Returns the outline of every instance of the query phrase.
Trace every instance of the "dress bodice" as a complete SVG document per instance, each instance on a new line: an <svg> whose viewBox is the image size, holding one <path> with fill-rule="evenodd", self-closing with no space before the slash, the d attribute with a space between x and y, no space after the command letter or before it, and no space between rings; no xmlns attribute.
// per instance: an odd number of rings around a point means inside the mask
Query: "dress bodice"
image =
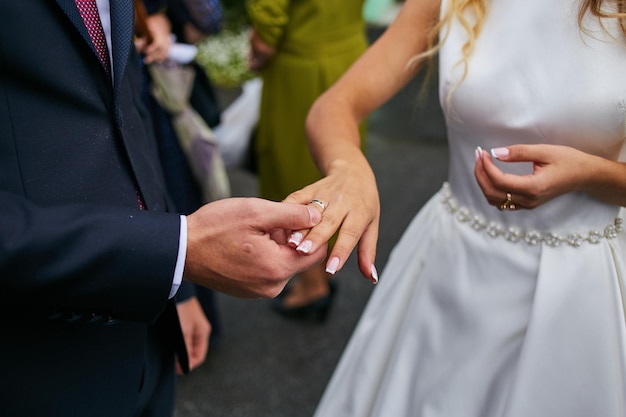
<svg viewBox="0 0 626 417"><path fill-rule="evenodd" d="M502 213L487 203L474 178L474 150L478 145L485 149L516 144L550 143L570 146L614 160L619 160L624 141L626 117L626 47L618 24L613 18L600 23L596 17L588 16L583 20L584 32L578 25L579 2L570 0L527 0L523 2L512 0L493 0L489 6L488 15L468 64L466 77L459 83L463 75L461 49L467 38L466 32L457 21L451 24L440 55L440 97L447 123L450 149L450 187L458 202L474 213L483 215L492 221L528 229L559 232L584 231L590 228L602 228L616 217L618 209L581 194L569 194L558 198L536 209ZM505 172L530 173L533 167L529 163L498 164ZM444 0L442 10L449 4Z"/></svg>

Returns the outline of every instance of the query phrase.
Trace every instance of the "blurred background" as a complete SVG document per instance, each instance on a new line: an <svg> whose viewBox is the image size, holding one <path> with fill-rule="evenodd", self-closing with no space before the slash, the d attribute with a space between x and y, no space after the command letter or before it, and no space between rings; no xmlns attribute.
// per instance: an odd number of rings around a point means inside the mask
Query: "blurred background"
<svg viewBox="0 0 626 417"><path fill-rule="evenodd" d="M179 378L176 417L308 417L312 415L345 345L371 293L376 287L359 274L354 254L334 279L338 289L329 317L323 324L284 319L270 309L270 300L242 300L218 294L216 299L221 322L219 336L212 341L206 363L190 374ZM382 214L376 266L382 272L393 246L414 215L431 195L439 189L447 174L447 148L443 118L439 110L436 72L428 85L428 94L425 99L418 98L424 77L417 77L386 104L371 115L369 123L367 156L377 176L381 201ZM244 0L222 0L225 8L225 23L223 31L200 44L198 59L215 84L220 105L224 110L240 96L242 83L255 76L247 72L240 61L245 57L240 50L247 45ZM365 10L368 23L368 36L371 42L375 41L395 15L399 2L389 1L382 10ZM231 167L228 172L234 196L257 196L256 175L243 167Z"/></svg>

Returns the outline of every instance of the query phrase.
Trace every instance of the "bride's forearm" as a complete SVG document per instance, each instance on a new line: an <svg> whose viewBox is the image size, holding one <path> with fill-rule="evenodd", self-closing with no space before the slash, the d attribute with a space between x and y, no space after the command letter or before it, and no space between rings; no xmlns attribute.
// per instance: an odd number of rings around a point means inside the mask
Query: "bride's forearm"
<svg viewBox="0 0 626 417"><path fill-rule="evenodd" d="M360 121L360 117L350 113L347 106L342 106L323 97L312 106L306 125L309 141L309 147L312 155L322 175L326 176L337 170L343 170L347 168L367 167L369 170L369 165L361 150L361 140L358 125Z"/></svg>
<svg viewBox="0 0 626 417"><path fill-rule="evenodd" d="M427 49L429 32L437 20L440 0L412 0L404 3L395 21L368 49L333 86L318 98L310 110L306 125L311 152L322 173L327 176L335 161L345 161L349 164L367 165L365 158L360 150L359 122L385 103L412 79L419 71L423 65L423 61L414 65L409 65L413 58ZM415 40L415 42L404 42L407 37Z"/></svg>
<svg viewBox="0 0 626 417"><path fill-rule="evenodd" d="M626 163L610 160L597 156L592 156L587 167L587 179L582 185L582 191L594 197L609 203L626 207Z"/></svg>

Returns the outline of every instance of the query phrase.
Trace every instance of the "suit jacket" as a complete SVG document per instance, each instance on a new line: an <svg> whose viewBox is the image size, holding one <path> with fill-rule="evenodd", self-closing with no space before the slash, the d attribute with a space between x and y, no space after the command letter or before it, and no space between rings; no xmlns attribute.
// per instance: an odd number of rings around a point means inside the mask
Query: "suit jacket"
<svg viewBox="0 0 626 417"><path fill-rule="evenodd" d="M178 214L167 213L168 201L147 112L140 97L141 73L133 42L133 0L111 0L111 18L114 83L106 75L73 0L0 0L0 290L3 296L0 305L0 414L14 416L133 416L159 371L172 372L174 343L185 355L175 310L168 299L178 251L180 222ZM142 197L148 210L138 210L138 194Z"/></svg>

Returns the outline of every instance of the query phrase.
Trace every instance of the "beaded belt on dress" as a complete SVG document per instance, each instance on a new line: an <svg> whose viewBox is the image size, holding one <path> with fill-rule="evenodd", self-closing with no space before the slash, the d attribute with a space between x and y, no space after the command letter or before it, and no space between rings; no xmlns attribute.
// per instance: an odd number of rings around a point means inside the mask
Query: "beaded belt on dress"
<svg viewBox="0 0 626 417"><path fill-rule="evenodd" d="M460 222L469 224L474 230L487 233L491 237L496 238L501 237L513 243L524 242L529 245L537 245L542 243L552 247L557 247L564 244L574 247L578 247L585 243L598 244L604 239L614 239L622 230L622 219L618 216L613 223L606 226L603 231L599 230L590 230L586 235L579 233L571 233L566 235L562 235L550 232L546 233L537 231L525 231L513 226L506 227L496 222L487 222L480 214L472 213L467 207L459 206L458 202L452 194L448 183L445 182L440 192L443 204L450 213L455 215L455 218Z"/></svg>

